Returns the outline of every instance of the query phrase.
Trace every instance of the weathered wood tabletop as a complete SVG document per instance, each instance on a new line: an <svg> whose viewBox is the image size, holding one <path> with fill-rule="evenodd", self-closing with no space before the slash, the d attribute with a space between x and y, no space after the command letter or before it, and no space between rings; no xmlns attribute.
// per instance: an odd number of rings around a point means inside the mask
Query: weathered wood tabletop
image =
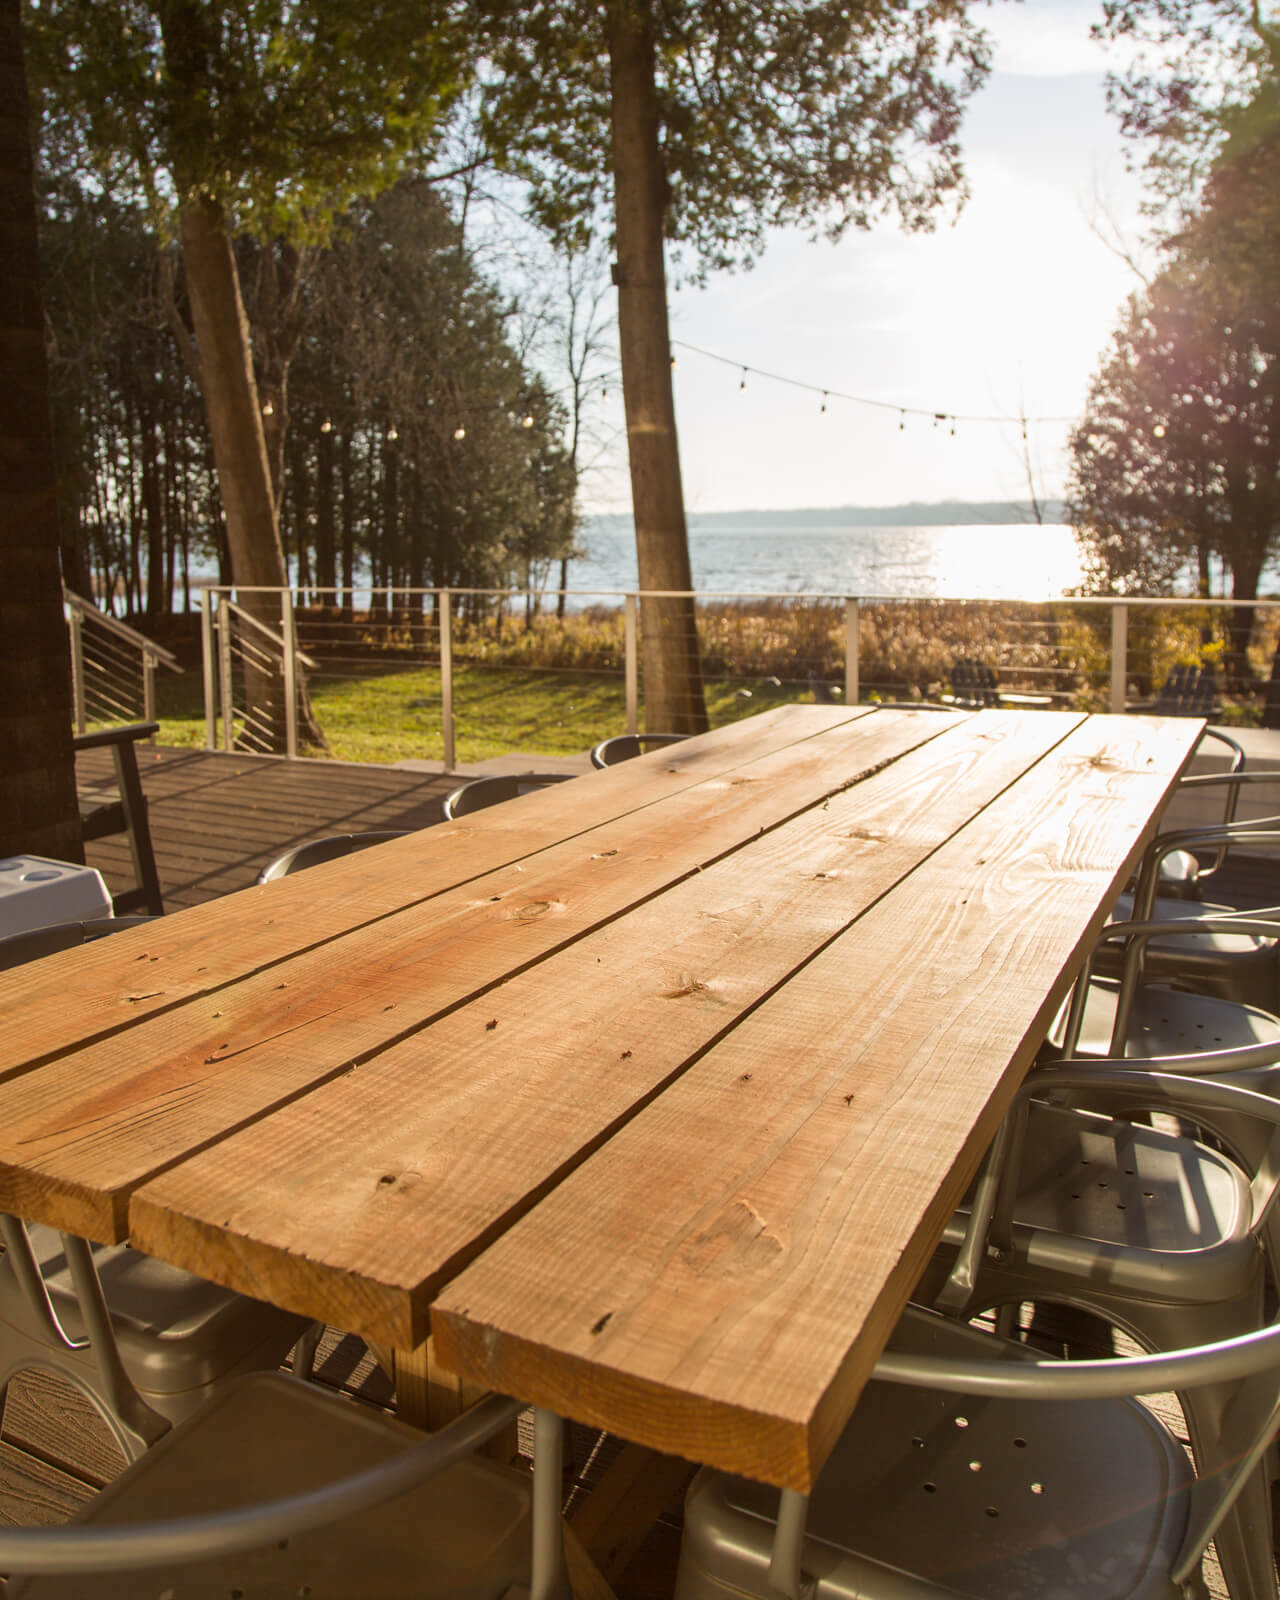
<svg viewBox="0 0 1280 1600"><path fill-rule="evenodd" d="M660 1449L800 1489L810 1485L1118 889L1138 858L1201 730L1188 720L996 711L956 715L793 706L0 976L0 1206L99 1240L121 1239L224 1283L399 1349L405 1392L423 1372L429 1327L437 1365Z"/></svg>

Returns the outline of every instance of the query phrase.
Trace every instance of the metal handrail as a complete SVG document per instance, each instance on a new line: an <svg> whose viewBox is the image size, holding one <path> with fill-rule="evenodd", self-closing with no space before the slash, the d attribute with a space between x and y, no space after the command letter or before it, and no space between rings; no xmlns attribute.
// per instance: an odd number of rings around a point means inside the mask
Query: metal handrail
<svg viewBox="0 0 1280 1600"><path fill-rule="evenodd" d="M135 647L152 655L158 663L180 673L183 669L180 662L172 653L132 627L100 609L90 601L71 590L63 584L63 602L72 610L83 616L88 615L96 626L100 626L125 640Z"/></svg>

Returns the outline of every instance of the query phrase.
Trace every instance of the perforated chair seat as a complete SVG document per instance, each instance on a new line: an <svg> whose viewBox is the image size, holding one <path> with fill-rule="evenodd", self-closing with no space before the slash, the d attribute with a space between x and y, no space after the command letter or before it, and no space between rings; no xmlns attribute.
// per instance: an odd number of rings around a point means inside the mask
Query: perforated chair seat
<svg viewBox="0 0 1280 1600"><path fill-rule="evenodd" d="M452 1600L497 1600L528 1576L530 1536L529 1475L470 1456L391 1501L247 1553L113 1574L29 1577L12 1592L31 1600L136 1600L167 1595L184 1600L227 1600L228 1596L354 1600L421 1600L425 1596L448 1596ZM342 1479L402 1452L423 1436L375 1411L279 1374L258 1374L225 1387L200 1412L170 1433L107 1487L76 1519L76 1524L100 1528L254 1505Z"/></svg>
<svg viewBox="0 0 1280 1600"><path fill-rule="evenodd" d="M1208 1593L1197 1579L1188 1592L1174 1586L1168 1577L1186 1527L1191 1469L1185 1452L1149 1410L1131 1400L1023 1401L981 1398L872 1381L823 1469L810 1500L802 1560L803 1573L815 1580L814 1600L923 1600L927 1597L979 1596L989 1600L1180 1600ZM676 1600L723 1600L771 1596L768 1568L779 1493L749 1480L702 1469L688 1489ZM941 1356L990 1350L997 1341L946 1321L924 1331L904 1318L892 1347ZM1026 1356L1019 1346L1002 1346L1008 1360Z"/></svg>
<svg viewBox="0 0 1280 1600"><path fill-rule="evenodd" d="M297 1344L308 1368L320 1327L314 1321L222 1287L123 1245L93 1247L93 1254L124 1368L146 1404L173 1423L199 1407L214 1385L242 1373L278 1367ZM26 1367L40 1367L66 1376L91 1397L128 1454L136 1454L139 1441L128 1436L109 1408L97 1359L90 1348L71 1349L51 1344L8 1259L0 1261L0 1386ZM28 1226L27 1233L56 1318L70 1339L82 1340L85 1328L58 1232L45 1226Z"/></svg>
<svg viewBox="0 0 1280 1600"><path fill-rule="evenodd" d="M1247 1331L1248 1300L1260 1293L1258 1247L1251 1233L1252 1209L1249 1179L1233 1161L1198 1142L1136 1123L1033 1101L1029 1107L1024 1149L1013 1212L1013 1259L984 1267L979 1294L995 1303L999 1287L1008 1282L1025 1291L1032 1278L1049 1295L1055 1286L1068 1299L1086 1282L1093 1297L1151 1301L1198 1308L1210 1302L1240 1300ZM962 1209L948 1222L943 1243L959 1246L968 1214ZM1141 1318L1131 1311L1128 1325L1140 1335ZM1171 1336L1161 1348L1180 1342Z"/></svg>
<svg viewBox="0 0 1280 1600"><path fill-rule="evenodd" d="M1220 924L1206 931L1196 931L1196 924L1214 919L1230 919L1242 915L1233 908L1189 899L1157 898L1149 920L1186 923L1189 931L1179 935L1154 935L1146 944L1144 973L1149 982L1177 983L1188 990L1271 1009L1280 1006L1280 937L1270 938L1262 934L1225 932ZM1101 977L1119 978L1122 970L1124 952L1118 943L1103 943L1095 950L1094 973ZM1132 914L1132 897L1126 893L1117 901L1112 921L1128 921Z"/></svg>
<svg viewBox="0 0 1280 1600"><path fill-rule="evenodd" d="M1154 984L1144 984L1134 997L1124 1054L1137 1060L1235 1048L1280 1040L1280 1019L1260 1007L1207 995L1189 993ZM1119 991L1119 983L1109 979L1094 979L1090 984L1077 1053L1082 1056L1108 1056ZM1050 1033L1041 1059L1051 1060L1061 1047L1064 1017L1059 1017Z"/></svg>

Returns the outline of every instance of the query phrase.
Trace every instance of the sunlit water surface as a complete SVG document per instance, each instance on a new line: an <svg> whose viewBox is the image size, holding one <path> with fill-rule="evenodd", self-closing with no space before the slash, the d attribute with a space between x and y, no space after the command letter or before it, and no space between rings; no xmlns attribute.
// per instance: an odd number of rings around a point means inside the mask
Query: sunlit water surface
<svg viewBox="0 0 1280 1600"><path fill-rule="evenodd" d="M1080 560L1073 531L1066 525L859 526L729 525L701 526L690 518L690 546L695 588L704 593L817 593L841 595L1044 600L1062 595L1081 584ZM625 590L637 587L633 531L619 519L589 520L583 533L588 557L570 564L568 585L577 591Z"/></svg>

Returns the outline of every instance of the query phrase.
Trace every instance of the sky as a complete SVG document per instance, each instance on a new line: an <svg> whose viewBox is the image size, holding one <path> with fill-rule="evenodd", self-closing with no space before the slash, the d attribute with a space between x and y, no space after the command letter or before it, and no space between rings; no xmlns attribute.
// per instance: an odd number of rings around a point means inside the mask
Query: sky
<svg viewBox="0 0 1280 1600"><path fill-rule="evenodd" d="M1098 232L1136 249L1142 237L1139 180L1128 171L1115 120L1105 108L1104 76L1114 57L1088 37L1101 0L997 0L983 20L995 43L993 71L967 111L962 136L971 197L954 226L944 220L934 234L905 235L890 221L831 245L790 231L773 235L761 262L751 271L714 274L704 289L676 288L671 296L675 394L686 506L691 512L972 500L1028 500L1028 453L1038 496L1055 497L1064 491L1069 420L1033 422L1024 448L1018 422L964 422L966 415L1075 419L1127 298L1141 284L1133 268ZM584 487L584 510L623 511L629 506L620 394L615 384L596 418L615 441ZM822 396L758 375L767 372L833 392L822 414ZM958 417L954 425L900 414L897 406ZM835 391L885 403L885 411L837 398ZM686 344L725 358L729 365L692 352Z"/></svg>

